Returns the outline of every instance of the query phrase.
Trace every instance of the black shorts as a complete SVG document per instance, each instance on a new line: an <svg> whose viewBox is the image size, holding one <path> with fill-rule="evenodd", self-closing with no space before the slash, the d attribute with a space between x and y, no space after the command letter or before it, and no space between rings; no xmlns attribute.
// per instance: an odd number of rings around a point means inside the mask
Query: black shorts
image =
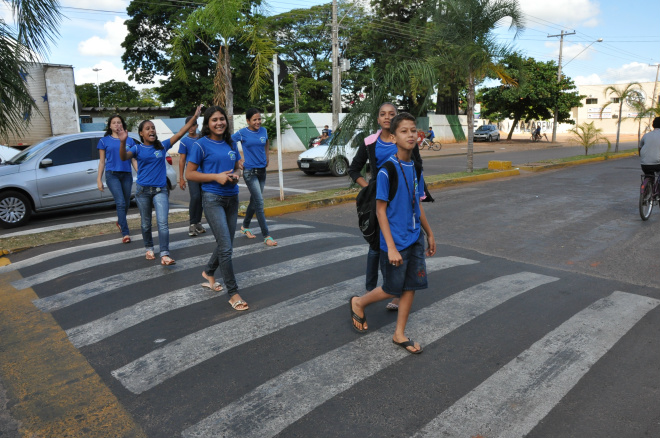
<svg viewBox="0 0 660 438"><path fill-rule="evenodd" d="M641 167L644 174L653 175L656 173L654 172L660 172L660 164L648 165L646 165L642 164Z"/></svg>

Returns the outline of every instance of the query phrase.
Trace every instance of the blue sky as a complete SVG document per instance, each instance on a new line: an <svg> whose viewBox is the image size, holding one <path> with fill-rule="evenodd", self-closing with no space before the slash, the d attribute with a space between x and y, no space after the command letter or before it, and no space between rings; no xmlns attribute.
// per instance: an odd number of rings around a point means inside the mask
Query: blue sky
<svg viewBox="0 0 660 438"><path fill-rule="evenodd" d="M503 26L497 32L498 39L527 55L543 61L558 58L559 38L547 38L548 35L558 34L563 30L577 34L565 37L563 52L563 72L579 84L622 83L633 81L654 81L657 67L647 65L660 63L660 29L658 25L657 0L644 0L628 2L609 0L598 1L590 0L520 0L519 4L525 14L526 28L517 38ZM124 13L129 0L60 0L63 12L68 18L62 22L60 37L52 47L48 63L74 65L76 83L96 83L97 75L92 69L97 67L100 83L111 79L128 80L121 61L122 49L120 45L126 33L123 21L129 17ZM279 13L295 8L307 7L325 2L318 0L269 0L271 13ZM9 13L4 3L0 3L0 17L7 18ZM601 37L603 42L587 46Z"/></svg>

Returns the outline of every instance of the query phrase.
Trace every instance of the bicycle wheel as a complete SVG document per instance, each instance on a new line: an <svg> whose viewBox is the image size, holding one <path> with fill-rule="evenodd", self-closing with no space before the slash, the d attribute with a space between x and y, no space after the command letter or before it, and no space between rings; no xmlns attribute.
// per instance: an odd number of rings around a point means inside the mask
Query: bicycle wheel
<svg viewBox="0 0 660 438"><path fill-rule="evenodd" d="M424 149L426 145L425 141L423 141L418 144L418 146L420 151Z"/></svg>
<svg viewBox="0 0 660 438"><path fill-rule="evenodd" d="M652 189L650 179L644 179L642 186L640 190L639 205L639 211L641 219L644 221L648 220L651 214L653 207Z"/></svg>
<svg viewBox="0 0 660 438"><path fill-rule="evenodd" d="M432 143L433 150L436 151L440 151L442 147L442 144L440 143Z"/></svg>

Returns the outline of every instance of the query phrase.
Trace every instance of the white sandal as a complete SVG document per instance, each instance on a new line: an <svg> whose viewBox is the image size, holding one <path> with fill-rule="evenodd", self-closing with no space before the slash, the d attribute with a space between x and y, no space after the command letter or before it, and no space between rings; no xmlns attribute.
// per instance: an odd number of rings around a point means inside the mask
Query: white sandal
<svg viewBox="0 0 660 438"><path fill-rule="evenodd" d="M235 311L244 311L249 309L248 305L245 301L241 300L238 300L234 302L229 301L229 303ZM245 307L239 309L238 306L241 306L239 305L244 305Z"/></svg>

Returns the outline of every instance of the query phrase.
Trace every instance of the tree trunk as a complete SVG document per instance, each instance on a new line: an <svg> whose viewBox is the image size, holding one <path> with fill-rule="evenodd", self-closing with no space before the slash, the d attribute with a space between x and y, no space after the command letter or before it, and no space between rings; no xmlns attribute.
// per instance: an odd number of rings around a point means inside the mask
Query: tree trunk
<svg viewBox="0 0 660 438"><path fill-rule="evenodd" d="M475 80L473 72L470 70L468 81L467 111L467 129L468 133L467 138L467 173L473 173L473 157L474 119L475 90Z"/></svg>
<svg viewBox="0 0 660 438"><path fill-rule="evenodd" d="M511 140L512 139L512 135L520 119L520 117L515 117L513 121L512 125L507 137L507 140Z"/></svg>
<svg viewBox="0 0 660 438"><path fill-rule="evenodd" d="M217 58L216 71L214 79L214 99L213 104L224 108L227 113L228 121L227 119L229 132L233 133L233 94L232 79L229 48L227 44L220 47Z"/></svg>
<svg viewBox="0 0 660 438"><path fill-rule="evenodd" d="M233 92L232 80L231 65L231 60L229 50L229 46L228 43L225 47L225 67L226 89L226 104L225 108L227 112L228 120L228 128L230 133L234 132L233 116L234 114L233 101L234 103Z"/></svg>

